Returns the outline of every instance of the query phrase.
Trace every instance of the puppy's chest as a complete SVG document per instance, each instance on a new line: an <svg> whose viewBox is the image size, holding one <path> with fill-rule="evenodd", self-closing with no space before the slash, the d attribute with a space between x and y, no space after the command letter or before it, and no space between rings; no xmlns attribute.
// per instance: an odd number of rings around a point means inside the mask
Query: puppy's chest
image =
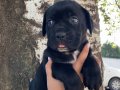
<svg viewBox="0 0 120 90"><path fill-rule="evenodd" d="M77 49L76 51L75 51L71 53L63 53L65 54L61 53L63 54L59 53L53 53L55 54L51 53L50 53L49 57L51 57L53 61L53 62L62 63L67 63L71 64L75 62L77 59L80 53Z"/></svg>

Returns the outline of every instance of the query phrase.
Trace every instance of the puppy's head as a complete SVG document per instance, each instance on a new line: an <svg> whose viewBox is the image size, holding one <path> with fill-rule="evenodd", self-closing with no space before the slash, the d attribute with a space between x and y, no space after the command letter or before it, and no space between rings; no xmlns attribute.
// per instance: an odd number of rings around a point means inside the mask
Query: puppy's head
<svg viewBox="0 0 120 90"><path fill-rule="evenodd" d="M73 1L61 1L56 3L55 4L47 9L44 15L43 24L42 32L44 37L47 33L48 40L47 45L54 50L56 50L62 52L74 51L74 50L78 49L78 48L84 39L85 38L83 38L88 28L90 32L92 35L93 23L93 22L88 11L75 2Z"/></svg>

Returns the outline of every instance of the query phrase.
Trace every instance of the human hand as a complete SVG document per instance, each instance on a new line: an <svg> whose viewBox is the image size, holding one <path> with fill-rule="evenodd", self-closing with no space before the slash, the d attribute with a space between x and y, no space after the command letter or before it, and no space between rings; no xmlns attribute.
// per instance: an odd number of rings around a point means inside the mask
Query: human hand
<svg viewBox="0 0 120 90"><path fill-rule="evenodd" d="M52 70L51 69L52 61L49 57L48 60L48 61L46 65L46 69L47 79L47 84L48 90L65 90L64 87L63 83L61 81L57 80L52 77ZM81 70L85 60L86 60L89 50L90 44L89 43L85 45L83 49L75 63L73 65L74 70L75 70L80 77L82 81L82 75L80 73Z"/></svg>
<svg viewBox="0 0 120 90"><path fill-rule="evenodd" d="M48 90L65 90L64 87L63 83L62 82L58 80L53 78L52 76L52 72L51 68L52 64L52 60L49 58L48 57L48 61L46 65L46 69L47 79L47 86Z"/></svg>

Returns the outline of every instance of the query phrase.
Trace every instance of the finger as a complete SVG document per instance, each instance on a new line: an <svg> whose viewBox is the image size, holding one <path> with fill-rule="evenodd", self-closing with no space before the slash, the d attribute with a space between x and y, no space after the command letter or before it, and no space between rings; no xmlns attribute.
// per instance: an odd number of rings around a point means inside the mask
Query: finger
<svg viewBox="0 0 120 90"><path fill-rule="evenodd" d="M52 64L52 61L50 57L48 57L48 61L45 67L47 76L52 76L52 72L51 68Z"/></svg>
<svg viewBox="0 0 120 90"><path fill-rule="evenodd" d="M84 62L88 55L89 51L90 44L88 42L84 47L77 60L73 65L74 69L79 73L80 72Z"/></svg>
<svg viewBox="0 0 120 90"><path fill-rule="evenodd" d="M51 70L52 65L52 61L50 57L48 57L48 61L45 67L46 71L47 79L47 86L48 90L66 90L64 88L64 84L60 81L53 78L52 75L52 68Z"/></svg>

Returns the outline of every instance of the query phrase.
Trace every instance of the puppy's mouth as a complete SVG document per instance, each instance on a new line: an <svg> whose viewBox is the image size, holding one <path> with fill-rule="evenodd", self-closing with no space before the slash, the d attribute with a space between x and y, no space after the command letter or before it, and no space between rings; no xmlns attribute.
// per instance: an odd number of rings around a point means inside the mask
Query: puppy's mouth
<svg viewBox="0 0 120 90"><path fill-rule="evenodd" d="M60 45L59 43L57 48L59 52L67 52L68 50L68 49L65 44L60 43Z"/></svg>

